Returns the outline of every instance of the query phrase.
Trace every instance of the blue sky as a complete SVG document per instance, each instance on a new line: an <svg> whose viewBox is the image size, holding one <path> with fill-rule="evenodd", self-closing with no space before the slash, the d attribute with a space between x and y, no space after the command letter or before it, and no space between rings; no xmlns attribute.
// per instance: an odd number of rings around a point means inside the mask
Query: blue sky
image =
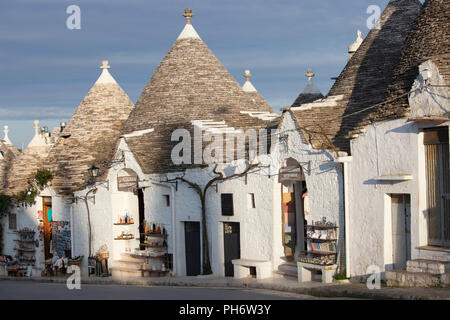
<svg viewBox="0 0 450 320"><path fill-rule="evenodd" d="M99 75L101 60L108 59L111 65L111 73L135 103L160 62L184 27L185 20L182 16L185 7L191 7L195 15L192 22L200 36L240 84L244 82L243 71L251 68L253 84L274 109L290 106L306 83L305 72L310 67L316 74L315 83L325 95L334 82L330 78L338 75L346 63L348 46L355 40L357 28L366 36L368 32L366 21L370 15L365 12L369 5L377 5L384 9L389 0L229 0L225 1L211 0L70 0L1 0L0 5L0 126L9 125L11 141L19 148L28 144L33 134L33 120L37 119L51 129L68 120ZM74 4L81 8L81 30L70 30L66 28L67 7Z"/></svg>

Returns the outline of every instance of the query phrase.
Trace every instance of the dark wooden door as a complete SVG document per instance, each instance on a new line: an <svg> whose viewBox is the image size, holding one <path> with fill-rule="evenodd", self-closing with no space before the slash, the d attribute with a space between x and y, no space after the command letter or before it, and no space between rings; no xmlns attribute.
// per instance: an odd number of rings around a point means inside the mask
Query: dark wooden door
<svg viewBox="0 0 450 320"><path fill-rule="evenodd" d="M144 224L145 216L144 197L144 194L142 189L138 189L138 200L139 220L139 226L140 238L140 242L141 244L144 243L145 237L145 228ZM140 248L143 249L145 248Z"/></svg>
<svg viewBox="0 0 450 320"><path fill-rule="evenodd" d="M239 223L224 222L224 249L225 271L225 276L230 277L234 277L234 267L231 261L235 259L240 259L240 227Z"/></svg>
<svg viewBox="0 0 450 320"><path fill-rule="evenodd" d="M447 127L436 129L426 130L424 134L424 140L426 156L427 192L428 222L428 244L434 246L439 246L450 247L450 185L449 132Z"/></svg>
<svg viewBox="0 0 450 320"><path fill-rule="evenodd" d="M185 222L185 241L186 263L186 276L195 276L201 274L201 258L200 235L200 222Z"/></svg>

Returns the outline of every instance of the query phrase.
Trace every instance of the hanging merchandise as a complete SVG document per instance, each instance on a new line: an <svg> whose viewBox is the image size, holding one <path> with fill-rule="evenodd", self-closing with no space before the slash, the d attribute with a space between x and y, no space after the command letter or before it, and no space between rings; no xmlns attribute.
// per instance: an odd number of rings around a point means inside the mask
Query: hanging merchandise
<svg viewBox="0 0 450 320"><path fill-rule="evenodd" d="M52 222L52 210L50 207L47 211L47 218L49 222Z"/></svg>
<svg viewBox="0 0 450 320"><path fill-rule="evenodd" d="M53 221L52 226L52 247L59 257L70 256L71 246L71 238L70 223L67 221Z"/></svg>

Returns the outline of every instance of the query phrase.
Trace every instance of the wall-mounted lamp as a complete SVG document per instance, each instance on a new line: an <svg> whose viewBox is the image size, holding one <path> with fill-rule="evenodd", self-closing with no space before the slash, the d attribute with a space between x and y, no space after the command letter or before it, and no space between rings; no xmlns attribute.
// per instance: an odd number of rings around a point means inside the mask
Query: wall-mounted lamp
<svg viewBox="0 0 450 320"><path fill-rule="evenodd" d="M99 168L94 165L92 165L88 170L91 178L95 178L98 177L99 172Z"/></svg>
<svg viewBox="0 0 450 320"><path fill-rule="evenodd" d="M92 183L94 184L94 180L99 176L99 168L94 165L92 165L88 170L89 174L91 178ZM95 188L102 185L106 187L107 190L109 190L109 181L107 180L108 181L101 182L94 185L93 188Z"/></svg>

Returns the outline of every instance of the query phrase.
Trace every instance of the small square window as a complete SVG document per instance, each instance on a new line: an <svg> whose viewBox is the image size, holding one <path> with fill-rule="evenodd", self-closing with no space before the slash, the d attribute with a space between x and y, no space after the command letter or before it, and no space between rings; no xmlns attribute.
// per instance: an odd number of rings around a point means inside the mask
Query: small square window
<svg viewBox="0 0 450 320"><path fill-rule="evenodd" d="M15 214L10 213L9 216L9 230L16 230L17 228L17 215Z"/></svg>
<svg viewBox="0 0 450 320"><path fill-rule="evenodd" d="M233 194L228 193L225 193L221 194L221 201L222 215L227 216L232 216L234 215L233 204Z"/></svg>
<svg viewBox="0 0 450 320"><path fill-rule="evenodd" d="M170 207L170 195L163 195L166 206L166 207Z"/></svg>
<svg viewBox="0 0 450 320"><path fill-rule="evenodd" d="M254 193L249 193L248 196L248 208L256 208L255 202L255 198Z"/></svg>

